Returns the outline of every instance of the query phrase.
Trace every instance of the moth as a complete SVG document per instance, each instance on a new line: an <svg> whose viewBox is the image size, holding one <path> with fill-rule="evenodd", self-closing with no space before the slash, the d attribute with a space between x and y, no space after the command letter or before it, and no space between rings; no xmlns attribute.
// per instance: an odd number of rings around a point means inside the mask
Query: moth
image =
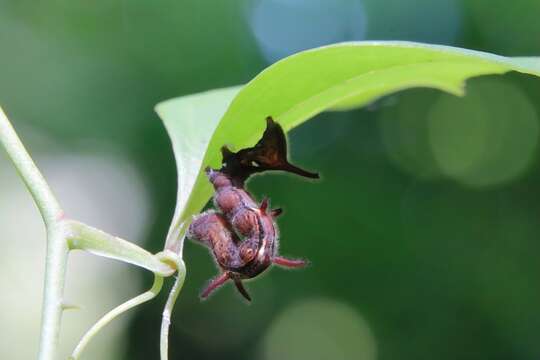
<svg viewBox="0 0 540 360"><path fill-rule="evenodd" d="M195 217L188 230L187 237L209 248L222 274L211 280L201 294L203 300L229 280L233 281L238 291L246 300L251 301L251 297L243 285L242 281L256 277L273 264L287 268L298 268L307 265L307 260L286 258L278 255L278 229L274 219L283 212L280 208L270 210L268 197L263 199L259 204L245 188L245 182L251 176L257 173L276 170L290 172L307 178L318 179L320 175L299 168L288 161L286 136L281 126L270 117L266 117L266 129L262 137L255 146L234 152L224 145L222 149L222 167L218 170L207 168L206 175L215 189L214 204L216 209L205 212Z"/></svg>

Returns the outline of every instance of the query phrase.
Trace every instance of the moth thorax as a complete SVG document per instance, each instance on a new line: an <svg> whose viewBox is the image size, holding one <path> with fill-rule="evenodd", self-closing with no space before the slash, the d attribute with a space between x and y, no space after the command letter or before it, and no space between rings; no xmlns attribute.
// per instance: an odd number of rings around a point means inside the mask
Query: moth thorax
<svg viewBox="0 0 540 360"><path fill-rule="evenodd" d="M215 189L218 189L223 187L232 186L232 182L230 178L226 175L219 171L211 170L208 174L209 179L211 183L212 183Z"/></svg>

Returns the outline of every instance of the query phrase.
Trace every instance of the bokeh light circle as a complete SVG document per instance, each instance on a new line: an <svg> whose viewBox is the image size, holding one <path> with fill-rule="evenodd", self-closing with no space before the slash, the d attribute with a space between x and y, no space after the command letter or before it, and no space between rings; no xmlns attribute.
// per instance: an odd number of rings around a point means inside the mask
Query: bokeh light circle
<svg viewBox="0 0 540 360"><path fill-rule="evenodd" d="M393 0L364 0L368 20L367 35L368 39L395 40L407 40L441 44L454 44L460 33L462 25L462 6L459 0L417 0L413 1Z"/></svg>
<svg viewBox="0 0 540 360"><path fill-rule="evenodd" d="M265 57L268 61L272 62L302 50L342 41L365 39L366 18L361 1L339 0L328 1L322 0L265 0L256 2L250 13L249 18L250 25Z"/></svg>
<svg viewBox="0 0 540 360"><path fill-rule="evenodd" d="M527 168L533 159L537 148L539 127L537 115L531 103L519 88L503 80L481 79L472 82L468 88L467 96L460 98L444 94L433 104L428 114L429 130L429 137L434 156L442 172L460 182L473 187L483 187L506 183L519 177Z"/></svg>
<svg viewBox="0 0 540 360"><path fill-rule="evenodd" d="M374 337L367 323L358 313L355 309L343 303L327 299L311 299L290 306L274 319L263 340L263 360L296 360L300 359L321 360L331 359L336 360L348 360L352 359L365 360L372 360L376 358L376 345Z"/></svg>
<svg viewBox="0 0 540 360"><path fill-rule="evenodd" d="M435 90L423 89L415 89L399 95L396 105L382 109L378 121L382 140L387 154L392 163L405 172L417 178L425 180L437 178L441 176L439 168L433 156L428 135L427 113L430 105L438 96Z"/></svg>

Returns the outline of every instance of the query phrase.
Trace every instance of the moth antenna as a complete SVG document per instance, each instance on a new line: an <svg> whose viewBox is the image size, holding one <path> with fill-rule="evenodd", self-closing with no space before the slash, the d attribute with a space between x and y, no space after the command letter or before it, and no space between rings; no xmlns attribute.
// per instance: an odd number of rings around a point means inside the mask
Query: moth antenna
<svg viewBox="0 0 540 360"><path fill-rule="evenodd" d="M260 208L259 208L262 213L265 214L269 204L269 199L266 197L264 197L261 203Z"/></svg>
<svg viewBox="0 0 540 360"><path fill-rule="evenodd" d="M239 292L246 300L251 302L251 298L249 294L243 285L243 283L239 280L235 279L234 282L236 287Z"/></svg>
<svg viewBox="0 0 540 360"><path fill-rule="evenodd" d="M212 292L222 286L226 281L230 279L229 275L226 271L215 278L211 280L207 287L202 291L201 295L200 295L202 299L206 299Z"/></svg>
<svg viewBox="0 0 540 360"><path fill-rule="evenodd" d="M310 172L302 169L296 166L291 164L287 161L286 160L283 164L276 167L277 170L280 170L293 173L307 178L315 179L319 179L320 177L318 173Z"/></svg>
<svg viewBox="0 0 540 360"><path fill-rule="evenodd" d="M289 259L284 257L278 256L277 256L273 258L272 262L277 265L282 267L289 268L296 268L305 267L308 263L308 261L300 259Z"/></svg>
<svg viewBox="0 0 540 360"><path fill-rule="evenodd" d="M281 208L275 208L277 209L272 209L270 213L271 213L271 216L275 218L282 214L283 213L283 209Z"/></svg>

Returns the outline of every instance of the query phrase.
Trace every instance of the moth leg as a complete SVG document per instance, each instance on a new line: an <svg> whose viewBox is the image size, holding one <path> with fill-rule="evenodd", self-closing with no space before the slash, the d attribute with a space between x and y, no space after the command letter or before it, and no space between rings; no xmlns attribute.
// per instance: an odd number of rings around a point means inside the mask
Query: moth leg
<svg viewBox="0 0 540 360"><path fill-rule="evenodd" d="M268 210L269 204L269 199L266 197L264 197L260 204L259 209L262 212L260 213L266 214ZM273 218L277 217L283 213L283 209L281 208L270 209L269 213Z"/></svg>
<svg viewBox="0 0 540 360"><path fill-rule="evenodd" d="M241 281L242 280L236 279L234 281L236 287L239 292L247 301L251 301L251 298L249 294L243 285Z"/></svg>
<svg viewBox="0 0 540 360"><path fill-rule="evenodd" d="M290 259L283 257L279 256L275 256L272 261L275 264L282 267L289 268L297 268L304 267L308 265L308 261L307 260L297 259Z"/></svg>
<svg viewBox="0 0 540 360"><path fill-rule="evenodd" d="M269 201L268 197L264 197L262 201L261 202L259 209L260 209L261 213L266 214L266 211L268 207L269 203Z"/></svg>
<svg viewBox="0 0 540 360"><path fill-rule="evenodd" d="M272 209L270 212L271 216L274 218L275 218L282 214L283 213L283 209L281 208L275 208L277 209Z"/></svg>
<svg viewBox="0 0 540 360"><path fill-rule="evenodd" d="M207 286L202 292L200 296L202 299L206 299L211 293L223 285L226 281L230 279L228 272L224 272L217 277L211 280L209 284Z"/></svg>

